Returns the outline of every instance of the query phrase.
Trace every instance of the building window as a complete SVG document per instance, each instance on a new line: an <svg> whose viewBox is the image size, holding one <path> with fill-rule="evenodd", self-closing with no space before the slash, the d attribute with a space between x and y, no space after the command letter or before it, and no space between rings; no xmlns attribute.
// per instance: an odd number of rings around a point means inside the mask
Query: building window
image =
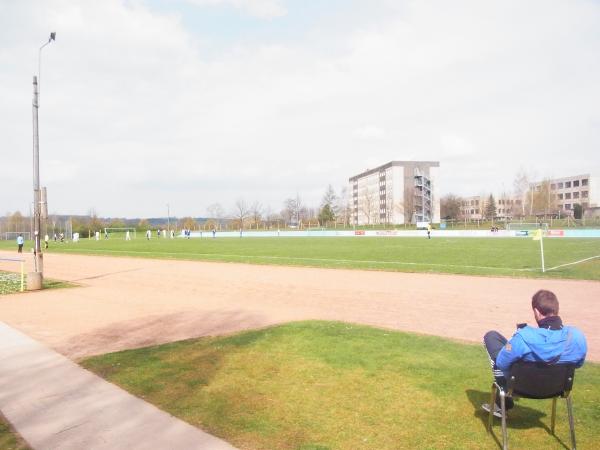
<svg viewBox="0 0 600 450"><path fill-rule="evenodd" d="M566 193L565 195L565 199L571 199L571 193Z"/></svg>
<svg viewBox="0 0 600 450"><path fill-rule="evenodd" d="M579 182L580 184L579 180L574 180L573 183L573 187L579 187Z"/></svg>
<svg viewBox="0 0 600 450"><path fill-rule="evenodd" d="M574 192L573 194L573 198L575 199L579 198L579 192Z"/></svg>
<svg viewBox="0 0 600 450"><path fill-rule="evenodd" d="M588 184L588 179L584 179L582 180L581 181L581 185L583 186L587 186Z"/></svg>
<svg viewBox="0 0 600 450"><path fill-rule="evenodd" d="M558 199L561 200L563 199L563 194L561 193L558 194Z"/></svg>
<svg viewBox="0 0 600 450"><path fill-rule="evenodd" d="M582 208L585 209L588 207L588 203L584 202L582 204Z"/></svg>
<svg viewBox="0 0 600 450"><path fill-rule="evenodd" d="M570 182L565 182L565 188L571 188L571 182L569 181Z"/></svg>
<svg viewBox="0 0 600 450"><path fill-rule="evenodd" d="M581 194L582 198L588 198L588 191L582 191Z"/></svg>
<svg viewBox="0 0 600 450"><path fill-rule="evenodd" d="M562 182L561 182L559 183L558 184L558 189L563 189L563 187L564 187Z"/></svg>
<svg viewBox="0 0 600 450"><path fill-rule="evenodd" d="M553 183L551 185L551 190L555 190L556 189L556 185L557 184Z"/></svg>
<svg viewBox="0 0 600 450"><path fill-rule="evenodd" d="M565 204L564 207L566 210L570 210L571 208L571 204Z"/></svg>

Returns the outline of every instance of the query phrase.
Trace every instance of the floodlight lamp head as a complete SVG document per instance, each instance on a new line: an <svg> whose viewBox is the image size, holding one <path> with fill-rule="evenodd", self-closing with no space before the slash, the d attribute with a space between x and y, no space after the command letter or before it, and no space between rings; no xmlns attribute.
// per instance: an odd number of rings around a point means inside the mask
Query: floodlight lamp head
<svg viewBox="0 0 600 450"><path fill-rule="evenodd" d="M56 33L57 32L51 32L49 40L49 42L51 41L55 41Z"/></svg>

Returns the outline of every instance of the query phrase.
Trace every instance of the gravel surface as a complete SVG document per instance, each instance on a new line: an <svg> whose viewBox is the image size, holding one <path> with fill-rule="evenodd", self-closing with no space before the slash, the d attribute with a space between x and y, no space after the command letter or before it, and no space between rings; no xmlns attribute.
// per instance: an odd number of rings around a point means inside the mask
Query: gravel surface
<svg viewBox="0 0 600 450"><path fill-rule="evenodd" d="M565 323L579 326L588 337L588 360L600 362L600 331L596 325L600 313L600 282L590 281L522 279L289 267L189 261L160 260L56 254L46 253L44 259L46 277L78 283L80 288L56 289L0 297L0 320L20 330L72 359L124 349L151 345L200 336L221 334L296 320L313 319L338 320L479 342L486 331L495 329L510 337L518 322L533 322L529 299L540 288L554 290L561 303L561 315ZM15 270L11 266L0 262L0 270ZM0 252L0 256L12 256L10 252Z"/></svg>

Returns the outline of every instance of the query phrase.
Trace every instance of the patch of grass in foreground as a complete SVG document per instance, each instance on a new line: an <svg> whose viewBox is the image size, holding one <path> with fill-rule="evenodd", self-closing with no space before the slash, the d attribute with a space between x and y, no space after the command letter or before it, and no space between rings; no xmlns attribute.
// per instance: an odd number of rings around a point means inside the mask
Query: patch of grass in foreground
<svg viewBox="0 0 600 450"><path fill-rule="evenodd" d="M0 271L0 295L4 295L13 293L20 292L21 286L20 278L20 274L16 273Z"/></svg>
<svg viewBox="0 0 600 450"><path fill-rule="evenodd" d="M21 282L19 273L0 271L0 295L6 295L21 292ZM76 286L76 284L70 283L65 281L49 279L43 279L43 289L67 288ZM24 289L27 290L27 281L25 275L24 285Z"/></svg>
<svg viewBox="0 0 600 450"><path fill-rule="evenodd" d="M24 440L15 432L9 424L8 420L0 413L0 449L7 450L31 450Z"/></svg>
<svg viewBox="0 0 600 450"><path fill-rule="evenodd" d="M163 409L244 449L392 449L405 448L436 449L447 448L494 449L499 447L485 429L486 418L479 406L488 399L492 375L482 346L463 344L439 338L390 331L335 322L311 321L240 333L229 337L204 338L92 357L82 362L84 366ZM600 437L600 365L586 364L576 375L573 397L579 448L599 448ZM509 437L512 448L544 449L561 447L549 433L551 401L519 400L509 419ZM564 442L569 443L565 404L562 400L557 407L557 434ZM496 420L495 434L499 435L499 424Z"/></svg>

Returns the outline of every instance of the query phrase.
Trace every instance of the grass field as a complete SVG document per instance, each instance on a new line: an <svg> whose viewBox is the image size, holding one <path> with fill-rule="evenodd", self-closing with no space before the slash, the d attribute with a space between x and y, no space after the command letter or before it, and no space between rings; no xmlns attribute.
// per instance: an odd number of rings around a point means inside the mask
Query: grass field
<svg viewBox="0 0 600 450"><path fill-rule="evenodd" d="M267 264L414 272L432 272L475 275L564 278L600 280L600 257L578 264L556 268L543 274L541 270L539 243L526 238L436 238L429 240L422 238L384 238L380 237L340 238L269 238L165 239L154 239L148 241L142 238L130 241L120 239L100 240L83 240L78 243L52 244L48 251L52 252L176 259L200 260ZM547 269L600 255L600 239L555 239L544 239ZM0 248L14 249L14 243L2 241Z"/></svg>
<svg viewBox="0 0 600 450"><path fill-rule="evenodd" d="M499 445L485 430L486 416L480 411L480 404L488 400L491 375L483 346L463 344L439 338L390 331L335 322L299 322L225 337L197 339L94 357L81 362L84 366L166 411L225 439L242 449L388 449L407 448L430 449L496 449ZM579 449L594 449L600 444L600 365L587 364L575 374L574 407ZM549 432L551 401L520 400L509 416L509 435L511 448L545 449L563 447ZM565 403L560 401L557 410L557 434L564 444L570 443ZM496 419L495 435L500 436L499 423Z"/></svg>
<svg viewBox="0 0 600 450"><path fill-rule="evenodd" d="M0 271L0 295L6 295L20 292L21 286L20 274L11 272ZM59 288L73 287L75 284L58 280L44 279L43 284L44 289ZM26 285L27 281L25 275L24 286L25 290L27 289Z"/></svg>
<svg viewBox="0 0 600 450"><path fill-rule="evenodd" d="M12 428L9 423L4 416L0 412L0 449L5 450L30 450L30 448L27 444Z"/></svg>
<svg viewBox="0 0 600 450"><path fill-rule="evenodd" d="M21 288L21 278L19 273L8 272L0 271L0 295L4 295L19 292ZM26 282L24 282L24 286L26 289Z"/></svg>

